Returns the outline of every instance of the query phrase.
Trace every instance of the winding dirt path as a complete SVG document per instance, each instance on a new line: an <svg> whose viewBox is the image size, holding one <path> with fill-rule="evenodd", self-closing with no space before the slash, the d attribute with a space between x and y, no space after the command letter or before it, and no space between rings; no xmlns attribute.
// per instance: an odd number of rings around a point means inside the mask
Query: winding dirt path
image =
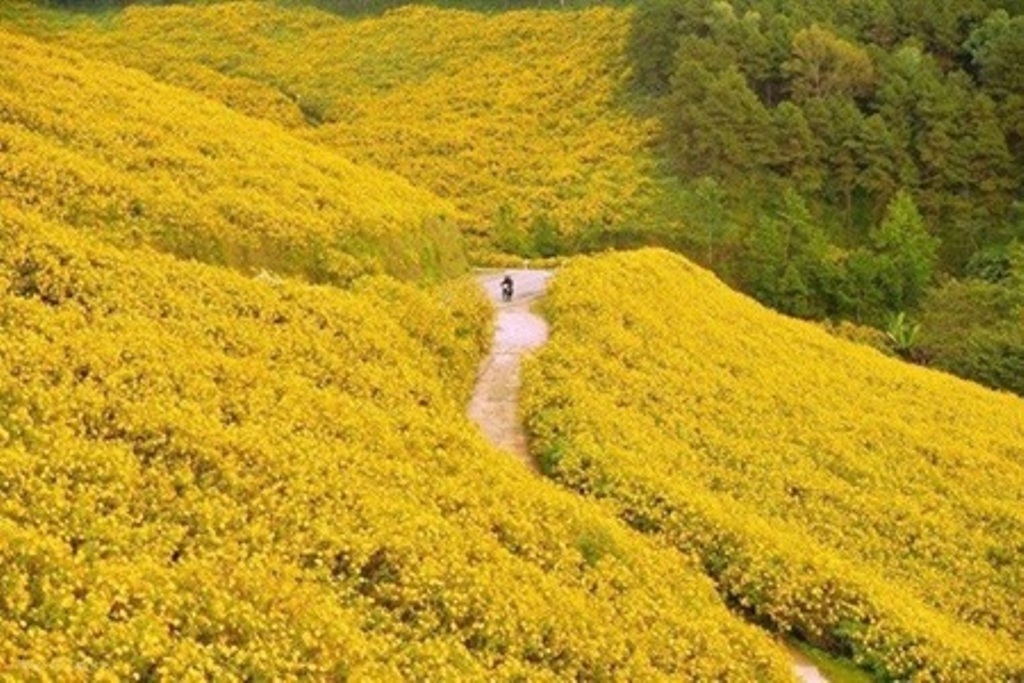
<svg viewBox="0 0 1024 683"><path fill-rule="evenodd" d="M491 353L481 366L473 396L468 409L469 416L479 427L491 443L515 456L534 472L538 472L537 465L529 455L525 432L518 416L518 400L521 383L519 370L522 355L544 344L548 337L548 327L545 320L531 311L532 304L543 295L552 273L548 270L511 269L481 272L477 279L497 307L496 331ZM795 650L787 648L792 661L795 678L803 683L828 683L827 679L805 658ZM500 292L500 282L507 273L515 282L515 292L512 302L502 302Z"/></svg>
<svg viewBox="0 0 1024 683"><path fill-rule="evenodd" d="M469 415L493 444L514 455L534 471L538 471L536 464L529 456L525 434L518 415L518 401L520 386L520 361L523 354L541 345L547 340L548 328L544 319L530 311L531 304L544 293L551 271L543 270L500 270L479 274L478 280L497 307L496 331L491 353L481 366L474 393L469 408ZM502 302L500 294L500 281L507 274L511 276L516 285L512 302Z"/></svg>

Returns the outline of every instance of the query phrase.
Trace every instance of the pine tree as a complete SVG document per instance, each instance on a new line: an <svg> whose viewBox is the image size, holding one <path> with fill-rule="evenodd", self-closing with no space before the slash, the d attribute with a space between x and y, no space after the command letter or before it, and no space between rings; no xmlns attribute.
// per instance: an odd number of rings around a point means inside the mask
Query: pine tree
<svg viewBox="0 0 1024 683"><path fill-rule="evenodd" d="M837 95L856 97L867 95L873 87L875 76L872 60L864 49L838 37L829 31L817 25L798 31L793 38L792 58L783 66L792 79L791 86L794 99L800 101Z"/></svg>
<svg viewBox="0 0 1024 683"><path fill-rule="evenodd" d="M677 55L681 38L692 35L697 36L707 35L706 26L711 13L712 0L647 0L638 4L632 25L627 49L634 67L634 77L638 85L646 92L653 95L667 95L678 63Z"/></svg>
<svg viewBox="0 0 1024 683"><path fill-rule="evenodd" d="M924 221L911 195L906 190L900 190L887 207L885 218L871 233L870 238L876 259L876 276L890 311L902 311L912 308L917 304L934 274L937 263L938 240L927 232Z"/></svg>
<svg viewBox="0 0 1024 683"><path fill-rule="evenodd" d="M866 191L871 198L875 213L880 214L882 209L902 185L901 170L911 166L906 154L880 115L874 114L865 119L859 135L860 167L858 185Z"/></svg>
<svg viewBox="0 0 1024 683"><path fill-rule="evenodd" d="M765 108L747 85L743 76L733 67L716 75L696 61L684 60L678 68L668 108L666 135L672 157L681 172L688 175L738 176L767 168L772 158L771 120Z"/></svg>
<svg viewBox="0 0 1024 683"><path fill-rule="evenodd" d="M787 314L805 317L824 314L826 306L823 288L826 254L829 244L823 230L812 217L802 196L789 186L783 192L779 209L763 217L745 241L744 276L747 285L759 300Z"/></svg>
<svg viewBox="0 0 1024 683"><path fill-rule="evenodd" d="M703 242L705 263L710 267L716 266L716 249L731 231L727 215L725 194L721 185L711 177L701 177L695 181L692 194L692 223L695 227L694 236L698 242Z"/></svg>
<svg viewBox="0 0 1024 683"><path fill-rule="evenodd" d="M970 55L981 82L987 91L996 97L1001 99L1012 94L1024 92L1024 70L1020 69L1024 61L1024 15L1011 18L1005 10L1000 9L991 13L980 26L973 31L964 46Z"/></svg>
<svg viewBox="0 0 1024 683"><path fill-rule="evenodd" d="M771 112L774 123L774 148L775 154L772 165L774 171L793 180L802 191L812 192L819 190L823 182L821 170L821 144L808 124L801 109L791 102L783 102Z"/></svg>
<svg viewBox="0 0 1024 683"><path fill-rule="evenodd" d="M824 143L824 157L828 174L825 185L826 197L841 204L848 222L852 215L852 198L857 185L859 171L858 164L861 156L859 135L863 125L863 117L853 101L847 98L831 97L809 100L803 107L808 122L815 135Z"/></svg>
<svg viewBox="0 0 1024 683"><path fill-rule="evenodd" d="M862 0L858 2L841 4L837 9L840 14L837 18L837 25L851 25L856 27L859 36L863 41L886 48L890 47L895 43L899 36L896 13L889 0Z"/></svg>
<svg viewBox="0 0 1024 683"><path fill-rule="evenodd" d="M1014 175L1013 158L1007 146L1006 139L1000 126L995 103L984 93L974 94L970 107L968 135L963 139L969 159L968 176L973 195L981 199L980 204L994 216L1002 216L1008 207L1014 189L1017 185Z"/></svg>

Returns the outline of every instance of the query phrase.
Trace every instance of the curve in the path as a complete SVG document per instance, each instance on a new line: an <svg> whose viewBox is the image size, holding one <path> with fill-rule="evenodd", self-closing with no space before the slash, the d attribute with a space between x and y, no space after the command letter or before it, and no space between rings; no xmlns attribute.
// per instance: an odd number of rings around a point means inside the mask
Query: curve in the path
<svg viewBox="0 0 1024 683"><path fill-rule="evenodd" d="M532 470L538 472L536 464L529 455L525 433L518 414L518 400L521 383L519 371L521 358L523 354L544 344L548 336L547 322L531 310L532 304L545 292L551 270L492 270L478 275L478 281L497 307L496 330L491 352L481 366L468 411L469 415L492 444L514 455ZM794 674L802 683L829 683L817 668L796 651L790 650ZM500 283L505 275L511 276L515 284L515 291L511 303L501 300Z"/></svg>
<svg viewBox="0 0 1024 683"><path fill-rule="evenodd" d="M497 307L496 330L491 352L481 367L469 409L469 416L480 428L492 444L513 454L533 470L537 470L536 465L529 455L524 431L518 415L518 401L520 385L520 360L524 353L543 344L547 340L548 330L545 320L531 311L531 304L544 293L551 272L546 270L509 270L489 272L478 276L478 280ZM515 285L512 302L501 301L500 283L505 275L511 276Z"/></svg>

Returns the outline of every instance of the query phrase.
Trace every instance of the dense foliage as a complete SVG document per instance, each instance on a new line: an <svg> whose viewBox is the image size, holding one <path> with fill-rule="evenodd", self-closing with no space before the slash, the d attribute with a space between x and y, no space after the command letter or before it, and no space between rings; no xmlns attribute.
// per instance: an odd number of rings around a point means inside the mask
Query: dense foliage
<svg viewBox="0 0 1024 683"><path fill-rule="evenodd" d="M817 327L783 317L728 289L709 273L668 252L654 250L576 260L555 276L545 309L553 323L552 338L526 370L524 408L536 455L551 477L600 502L637 529L669 542L686 555L697 554L727 600L756 620L852 658L885 680L1008 681L1024 677L1024 400L904 363L858 345L832 338Z"/></svg>
<svg viewBox="0 0 1024 683"><path fill-rule="evenodd" d="M996 251L992 258L979 259L974 265L970 276L960 280L949 280L931 290L923 305L920 319L921 331L919 340L911 347L911 353L921 356L924 361L991 386L1005 388L1024 396L1024 247L1016 246L1010 249Z"/></svg>
<svg viewBox="0 0 1024 683"><path fill-rule="evenodd" d="M638 5L629 46L636 86L663 120L661 148L678 181L673 206L686 211L689 228L671 231L667 242L687 252L743 290L779 310L804 317L844 318L883 327L899 313L945 306L944 294L955 296L955 285L922 299L935 274L969 278L971 262L1024 236L1024 82L1020 65L1024 56L1024 20L1019 3L977 0L938 3L877 1L845 3L691 0L642 0ZM907 354L998 387L1017 388L1007 374L984 371L981 366L1015 366L1024 350L1017 337L994 329L1021 324L1020 309L1009 309L995 323L969 322L1001 340L972 351L946 343L944 352ZM958 334L942 313L924 310L922 330L935 341ZM893 240L892 230L912 227L918 236Z"/></svg>
<svg viewBox="0 0 1024 683"><path fill-rule="evenodd" d="M827 228L851 232L843 238L863 241L886 205L901 190L910 191L942 245L943 264L960 269L979 245L1005 239L1021 226L1011 208L1020 195L1024 156L1024 90L1017 66L1024 51L1024 16L1010 16L1002 3L965 0L949 3L842 3L681 0L654 0L639 5L630 49L640 87L662 99L666 148L673 165L685 177L710 176L740 188L784 181L833 215L824 217Z"/></svg>

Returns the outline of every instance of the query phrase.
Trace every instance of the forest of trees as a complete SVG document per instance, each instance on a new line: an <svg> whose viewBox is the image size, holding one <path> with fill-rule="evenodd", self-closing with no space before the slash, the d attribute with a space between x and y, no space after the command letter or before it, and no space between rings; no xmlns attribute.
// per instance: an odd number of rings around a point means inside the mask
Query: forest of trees
<svg viewBox="0 0 1024 683"><path fill-rule="evenodd" d="M785 313L815 319L848 320L889 330L904 355L995 386L1024 393L1024 210L1021 193L1024 165L1024 24L1020 2L960 0L944 3L867 0L827 3L794 0L646 0L638 4L630 47L637 89L663 121L662 151L669 173L677 178L675 203L689 216L687 231L663 236L673 245L712 268L732 284Z"/></svg>

